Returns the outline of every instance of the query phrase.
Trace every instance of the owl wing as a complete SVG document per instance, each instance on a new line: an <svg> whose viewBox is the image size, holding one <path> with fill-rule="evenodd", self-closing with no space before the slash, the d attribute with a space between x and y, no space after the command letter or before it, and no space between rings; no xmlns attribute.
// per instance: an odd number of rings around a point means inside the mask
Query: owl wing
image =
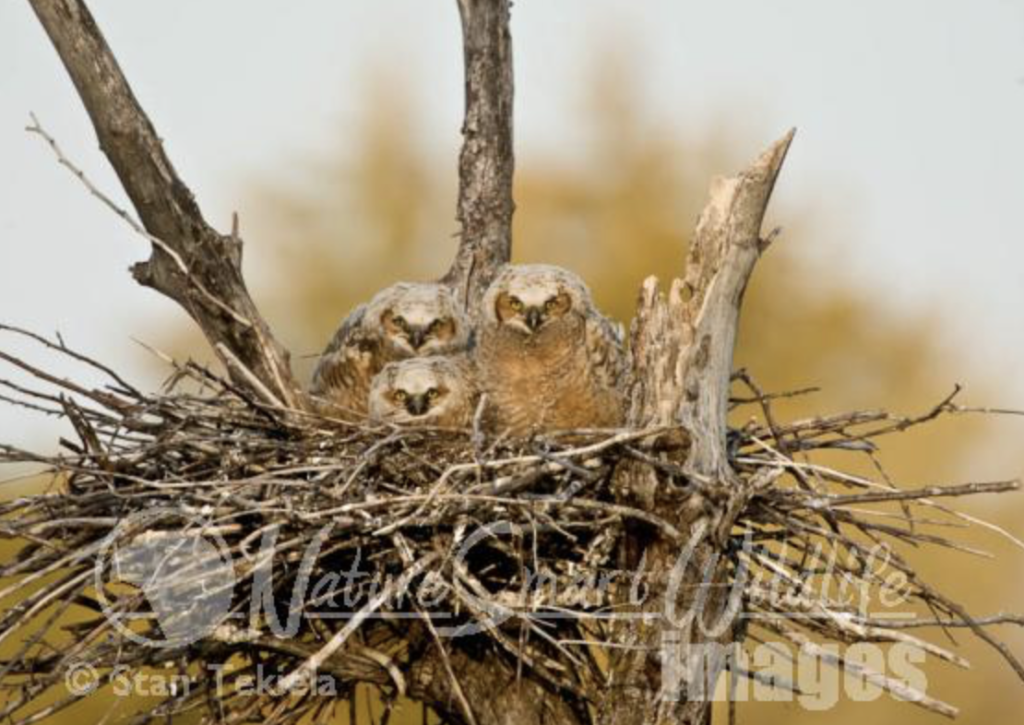
<svg viewBox="0 0 1024 725"><path fill-rule="evenodd" d="M475 411L482 389L478 374L478 369L472 357L464 353L452 357L451 361L458 372L458 378L462 388L462 396L466 404L470 409L470 417Z"/></svg>
<svg viewBox="0 0 1024 725"><path fill-rule="evenodd" d="M445 424L453 427L465 428L472 425L481 394L481 386L477 376L477 368L470 356L466 354L454 356L451 360L458 372L458 380L461 386L458 406Z"/></svg>
<svg viewBox="0 0 1024 725"><path fill-rule="evenodd" d="M596 311L592 311L586 318L585 332L587 352L590 370L598 384L606 390L621 391L625 388L627 370L623 326L613 322Z"/></svg>
<svg viewBox="0 0 1024 725"><path fill-rule="evenodd" d="M365 408L365 397L372 379L383 365L379 336L364 325L367 312L367 305L359 305L343 322L321 356L314 373L311 388L312 394L330 398L356 409Z"/></svg>

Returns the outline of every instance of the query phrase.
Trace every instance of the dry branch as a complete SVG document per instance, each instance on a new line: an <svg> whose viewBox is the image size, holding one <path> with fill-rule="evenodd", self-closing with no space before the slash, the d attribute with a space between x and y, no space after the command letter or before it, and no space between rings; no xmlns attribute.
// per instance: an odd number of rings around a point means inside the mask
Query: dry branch
<svg viewBox="0 0 1024 725"><path fill-rule="evenodd" d="M509 28L511 0L458 0L463 36L466 110L462 131L464 140L459 162L459 189L457 217L461 226L459 250L443 282L455 287L469 307L476 304L500 267L511 259L511 231L514 208L512 188L514 166L513 147L513 75L511 38Z"/></svg>
<svg viewBox="0 0 1024 725"><path fill-rule="evenodd" d="M300 407L303 395L291 372L288 353L274 338L249 295L242 276L242 242L235 234L221 235L205 221L194 198L173 167L152 124L135 97L93 17L82 0L29 0L72 80L89 115L101 147L118 176L153 245L152 258L132 268L135 279L178 302L196 322L219 355L225 345L249 374L290 407ZM237 365L231 372L236 384L249 389L252 379L238 373Z"/></svg>

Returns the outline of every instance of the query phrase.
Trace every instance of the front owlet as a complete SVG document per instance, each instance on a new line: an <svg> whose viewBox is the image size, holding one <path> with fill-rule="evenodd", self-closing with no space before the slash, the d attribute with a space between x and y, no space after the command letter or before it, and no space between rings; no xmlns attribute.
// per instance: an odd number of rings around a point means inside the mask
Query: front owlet
<svg viewBox="0 0 1024 725"><path fill-rule="evenodd" d="M620 426L623 422L626 361L621 330L597 310L586 285L575 273L550 265L509 265L502 270L484 295L478 327L478 345L475 353L480 389L487 395L488 423L496 431L522 436L535 432Z"/></svg>
<svg viewBox="0 0 1024 725"><path fill-rule="evenodd" d="M442 285L426 283L398 283L380 292L368 303L357 307L344 321L322 355L313 376L311 393L346 411L363 415L367 410L367 398L372 380L390 362L414 357L457 354L466 350L469 337L468 320L450 289Z"/></svg>
<svg viewBox="0 0 1024 725"><path fill-rule="evenodd" d="M389 363L374 379L369 394L369 416L375 420L406 425L426 425L444 427L467 427L471 424L475 410L477 395L470 364L462 357L426 357Z"/></svg>

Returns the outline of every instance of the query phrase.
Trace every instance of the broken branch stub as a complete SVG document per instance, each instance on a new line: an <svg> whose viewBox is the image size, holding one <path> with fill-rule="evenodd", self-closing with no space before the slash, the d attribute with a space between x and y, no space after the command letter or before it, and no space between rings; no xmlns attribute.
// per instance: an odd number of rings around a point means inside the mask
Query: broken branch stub
<svg viewBox="0 0 1024 725"><path fill-rule="evenodd" d="M691 244L685 278L674 282L667 296L659 291L656 278L647 278L642 288L632 336L634 376L629 422L630 426L679 425L678 433L662 437L656 444L661 453L677 460L690 485L681 488L653 466L631 465L620 467L615 484L618 498L658 515L691 539L681 554L679 545L635 526L627 535L623 550L625 568L638 568L652 587L651 595L638 606L638 618L612 624L615 640L629 646L611 653L609 681L618 695L600 704L598 723L704 723L712 702L701 696L667 697L672 687L658 663L667 641L674 641L680 653L699 651L702 645L732 643L736 621L729 621L728 570L722 555L726 538L754 488L733 471L728 460L726 420L735 341L743 295L755 265L767 245L761 239L761 225L773 186L795 132L789 132L740 175L714 181ZM671 621L669 612L690 611L703 600L703 608L727 622L721 631L709 634L703 628ZM679 572L680 557L690 565Z"/></svg>
<svg viewBox="0 0 1024 725"><path fill-rule="evenodd" d="M732 362L743 295L755 265L766 246L761 235L761 225L774 185L795 132L791 130L737 177L718 178L712 184L709 200L701 215L689 251L685 278L674 282L667 296L660 292L656 278L648 278L643 285L632 336L635 380L629 424L640 426L680 424L688 434L690 449L685 469L700 479L715 479L727 473L726 423Z"/></svg>

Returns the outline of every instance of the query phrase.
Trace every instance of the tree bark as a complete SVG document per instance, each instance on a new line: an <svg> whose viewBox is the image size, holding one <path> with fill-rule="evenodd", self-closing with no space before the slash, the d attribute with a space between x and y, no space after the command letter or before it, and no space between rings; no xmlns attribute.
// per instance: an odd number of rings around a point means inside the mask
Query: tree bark
<svg viewBox="0 0 1024 725"><path fill-rule="evenodd" d="M150 120L140 106L83 0L29 0L72 80L89 115L101 146L153 242L152 258L133 267L134 279L177 301L197 323L238 386L269 403L298 408L304 397L292 374L288 353L274 338L247 291L241 271L242 243L235 232L222 236L205 221L191 192L177 175Z"/></svg>
<svg viewBox="0 0 1024 725"><path fill-rule="evenodd" d="M795 132L791 131L737 177L715 179L690 248L685 280L675 280L666 299L653 277L644 283L632 341L635 380L629 423L634 427L679 426L683 433L665 436L654 444L654 453L683 466L689 484L684 487L661 476L650 466L626 466L619 473L616 488L621 499L656 514L675 526L688 540L682 545L649 531L635 530L624 547L625 567L641 567L648 589L642 602L622 610L632 615L612 628L618 648L612 652L608 697L601 703L598 722L610 725L681 723L700 725L709 720L713 687L722 662L710 658L711 674L703 681L666 681L666 673L683 674L692 657L716 652L711 645L732 643L735 633L735 618L730 618L727 584L730 577L724 547L734 519L750 492L731 469L728 458L726 420L735 341L743 295L755 265L767 244L761 234L762 220L777 177ZM716 620L725 626L715 632Z"/></svg>
<svg viewBox="0 0 1024 725"><path fill-rule="evenodd" d="M499 269L510 260L512 240L511 229L514 206L512 191L514 166L513 147L513 75L511 37L509 27L511 0L457 0L462 23L465 73L465 116L462 132L464 139L459 161L459 189L457 215L461 228L458 252L443 281L455 289L468 308L474 308Z"/></svg>

